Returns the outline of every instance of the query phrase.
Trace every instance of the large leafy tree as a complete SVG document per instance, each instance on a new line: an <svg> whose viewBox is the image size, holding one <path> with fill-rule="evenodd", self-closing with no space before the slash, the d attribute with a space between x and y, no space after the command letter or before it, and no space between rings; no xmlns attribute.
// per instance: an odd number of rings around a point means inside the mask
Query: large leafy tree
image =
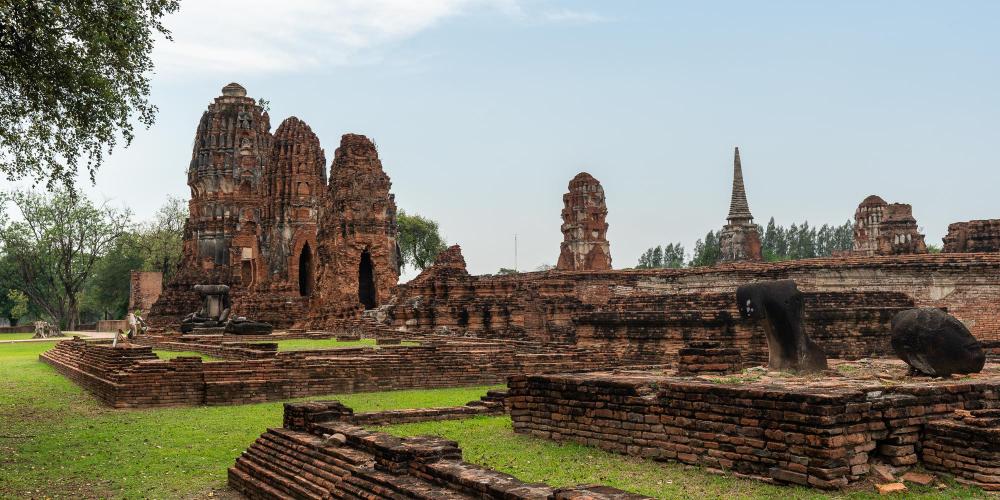
<svg viewBox="0 0 1000 500"><path fill-rule="evenodd" d="M416 214L410 215L401 209L397 214L398 232L398 241L404 265L410 266L417 270L422 270L432 265L438 254L448 246L440 234L437 222Z"/></svg>
<svg viewBox="0 0 1000 500"><path fill-rule="evenodd" d="M178 10L178 0L0 0L0 170L10 181L30 177L47 181L49 189L60 183L71 190L80 163L84 164L92 182L106 152L110 153L119 137L128 145L133 138L133 120L147 127L153 123L156 109L149 101L149 78L153 65L150 55L157 32L169 39L169 31L160 23L164 15Z"/></svg>
<svg viewBox="0 0 1000 500"><path fill-rule="evenodd" d="M71 329L75 328L79 320L81 293L90 278L98 261L110 251L130 226L130 211L112 208L109 204L96 205L83 196L75 196L64 190L57 190L50 194L41 194L31 191L16 191L4 194L0 200L0 243L12 261L23 292L29 297L33 303L62 326ZM17 208L17 218L11 217L10 208Z"/></svg>
<svg viewBox="0 0 1000 500"><path fill-rule="evenodd" d="M169 281L177 267L182 257L183 239L184 226L189 213L186 201L176 197L168 197L167 201L155 214L153 220L141 226L135 237L129 239L129 243L141 253L143 261L142 269L148 271L159 271L163 273L164 282Z"/></svg>

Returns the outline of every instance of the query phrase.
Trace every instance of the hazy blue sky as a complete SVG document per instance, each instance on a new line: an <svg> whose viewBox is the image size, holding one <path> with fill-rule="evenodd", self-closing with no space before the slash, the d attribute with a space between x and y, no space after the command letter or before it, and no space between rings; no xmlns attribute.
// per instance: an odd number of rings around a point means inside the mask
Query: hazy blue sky
<svg viewBox="0 0 1000 500"><path fill-rule="evenodd" d="M449 242L461 244L471 272L484 273L513 265L513 234L518 233L520 269L555 263L559 250L561 197L574 174L585 170L601 181L607 194L609 237L615 267L631 267L646 247L680 240L690 252L696 239L723 224L728 207L733 145L741 148L750 208L759 221L843 223L866 195L877 194L891 202L911 203L929 242L939 244L950 221L999 217L1000 148L1000 2L837 1L681 2L652 1L384 0L327 1L183 0L181 12L165 22L175 33L175 42L158 46L152 98L161 110L155 127L140 133L130 149L114 153L90 191L133 207L139 217L149 217L168 194L188 197L185 172L199 115L228 81L243 83L251 96L271 100L272 127L291 114L308 122L319 136L330 160L343 132L364 133L376 141L400 208L436 219Z"/></svg>

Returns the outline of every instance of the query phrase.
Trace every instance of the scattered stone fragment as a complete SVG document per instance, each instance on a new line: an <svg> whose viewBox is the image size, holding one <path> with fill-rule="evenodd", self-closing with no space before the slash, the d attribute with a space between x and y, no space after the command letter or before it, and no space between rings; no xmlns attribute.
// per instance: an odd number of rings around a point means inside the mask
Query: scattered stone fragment
<svg viewBox="0 0 1000 500"><path fill-rule="evenodd" d="M928 474L913 472L908 472L901 477L902 481L914 483L923 486L927 486L933 483L935 479L932 475Z"/></svg>
<svg viewBox="0 0 1000 500"><path fill-rule="evenodd" d="M870 470L877 481L883 483L888 483L895 482L896 480L895 476L889 466L881 464L872 464Z"/></svg>
<svg viewBox="0 0 1000 500"><path fill-rule="evenodd" d="M896 482L894 483L880 484L876 485L878 492L882 495L887 495L895 493L901 493L907 491L906 486L901 482Z"/></svg>

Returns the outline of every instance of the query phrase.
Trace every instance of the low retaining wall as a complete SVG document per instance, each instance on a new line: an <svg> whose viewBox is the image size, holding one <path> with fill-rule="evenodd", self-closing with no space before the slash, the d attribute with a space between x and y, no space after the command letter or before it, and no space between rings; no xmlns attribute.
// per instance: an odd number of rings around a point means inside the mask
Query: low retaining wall
<svg viewBox="0 0 1000 500"><path fill-rule="evenodd" d="M118 330L127 331L129 327L127 320L99 320L95 326L94 331L98 332L113 333L117 332Z"/></svg>
<svg viewBox="0 0 1000 500"><path fill-rule="evenodd" d="M4 334L27 333L33 333L35 330L34 326L30 324L24 325L18 325L14 326L0 327L0 335Z"/></svg>
<svg viewBox="0 0 1000 500"><path fill-rule="evenodd" d="M988 490L995 491L1000 490L1000 410L976 410L971 412L956 412L950 416L927 424L922 441L922 459L927 469L941 471L955 475L958 482L972 485Z"/></svg>
<svg viewBox="0 0 1000 500"><path fill-rule="evenodd" d="M809 385L717 384L706 380L675 378L647 373L603 373L514 376L509 380L509 402L514 431L554 440L568 440L618 453L662 460L674 460L748 476L827 489L838 488L864 479L869 470L869 457L876 456L895 465L917 464L920 432L926 422L944 417L958 409L978 409L1000 404L1000 377L965 381L948 381L887 386L860 383L838 386Z"/></svg>
<svg viewBox="0 0 1000 500"><path fill-rule="evenodd" d="M205 362L199 357L181 357L168 361L159 360L149 346L123 345L113 348L106 342L91 342L75 339L57 343L52 349L40 355L40 359L93 393L113 407L139 407L206 404L211 405L252 403L326 394L501 384L508 376L519 373L546 373L571 370L607 368L616 362L598 353L570 349L552 354L543 346L474 342L423 342L418 346L397 346L277 352L272 349L258 351L260 358Z"/></svg>
<svg viewBox="0 0 1000 500"><path fill-rule="evenodd" d="M389 425L429 421L452 420L484 415L497 415L505 413L505 404L506 392L491 390L479 400L471 401L462 406L391 410L355 414L352 409L335 400L329 401L317 401L302 403L285 403L284 426L288 428L297 427L306 427L316 423L336 421L358 425Z"/></svg>
<svg viewBox="0 0 1000 500"><path fill-rule="evenodd" d="M371 432L350 424L329 420L335 417L327 405L310 403L285 404L285 428L269 429L239 457L228 472L230 486L251 499L294 498L405 499L452 499L541 500L639 500L648 498L601 486L583 486L557 489L541 483L525 483L512 476L461 461L462 453L456 442L429 436L400 438L384 433Z"/></svg>

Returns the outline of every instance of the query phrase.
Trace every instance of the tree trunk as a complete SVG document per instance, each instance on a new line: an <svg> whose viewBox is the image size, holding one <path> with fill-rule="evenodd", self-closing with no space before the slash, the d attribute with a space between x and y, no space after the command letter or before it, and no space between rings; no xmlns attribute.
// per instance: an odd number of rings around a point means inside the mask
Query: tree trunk
<svg viewBox="0 0 1000 500"><path fill-rule="evenodd" d="M66 321L68 331L75 331L77 327L79 315L77 299L71 294L68 303L67 312L65 321Z"/></svg>

